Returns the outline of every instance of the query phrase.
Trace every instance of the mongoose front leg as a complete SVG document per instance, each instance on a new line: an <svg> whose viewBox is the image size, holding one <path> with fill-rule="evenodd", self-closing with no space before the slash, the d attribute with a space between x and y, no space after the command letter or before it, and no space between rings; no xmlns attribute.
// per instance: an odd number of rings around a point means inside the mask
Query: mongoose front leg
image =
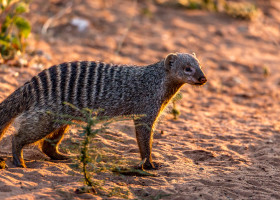
<svg viewBox="0 0 280 200"><path fill-rule="evenodd" d="M43 139L51 133L54 133L60 126L56 124L53 123L54 119L52 118L47 114L46 114L39 112L36 112L32 113L28 113L30 117L22 119L18 132L14 135L12 143L12 147L13 161L14 165L18 167L26 167L23 157L23 150L22 152L23 147L29 144L31 144L42 139Z"/></svg>
<svg viewBox="0 0 280 200"><path fill-rule="evenodd" d="M62 127L58 129L53 132L43 140L42 145L42 149L43 153L44 153L52 159L55 160L64 160L69 159L69 157L63 154L58 151L58 147L63 138L64 135L67 131L69 127L70 126L62 126Z"/></svg>
<svg viewBox="0 0 280 200"><path fill-rule="evenodd" d="M151 150L152 152L153 134L153 127L155 120L152 120L152 118L151 118L146 117L142 118L135 120L134 121L136 133L137 142L139 147L141 157L141 161L145 159L145 161L141 167L143 169L158 169L162 166L161 165L152 161Z"/></svg>

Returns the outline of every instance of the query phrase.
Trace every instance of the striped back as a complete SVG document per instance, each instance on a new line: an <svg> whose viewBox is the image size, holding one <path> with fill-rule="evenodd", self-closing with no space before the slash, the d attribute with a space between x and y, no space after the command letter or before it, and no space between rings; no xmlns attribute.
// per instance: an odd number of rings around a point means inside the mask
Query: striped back
<svg viewBox="0 0 280 200"><path fill-rule="evenodd" d="M143 77L143 73L145 73L145 67L141 67L119 66L100 62L86 61L80 62L71 62L53 66L50 68L43 71L26 83L28 94L33 97L33 105L31 106L45 109L46 107L50 108L61 109L63 106L63 102L68 102L80 108L86 108L98 109L96 108L110 109L112 112L120 107L125 105L127 110L128 108L134 105L129 105L130 102L133 98L138 87L143 88L143 83L139 81L139 77Z"/></svg>

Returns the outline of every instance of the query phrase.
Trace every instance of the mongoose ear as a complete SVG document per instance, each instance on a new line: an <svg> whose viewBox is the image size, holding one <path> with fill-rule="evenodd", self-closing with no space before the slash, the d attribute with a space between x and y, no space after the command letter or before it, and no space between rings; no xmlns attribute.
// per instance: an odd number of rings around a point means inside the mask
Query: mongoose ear
<svg viewBox="0 0 280 200"><path fill-rule="evenodd" d="M164 62L165 68L169 71L171 68L173 64L178 57L177 54L172 53L168 55L167 55Z"/></svg>
<svg viewBox="0 0 280 200"><path fill-rule="evenodd" d="M192 54L196 59L196 55L194 51Z"/></svg>

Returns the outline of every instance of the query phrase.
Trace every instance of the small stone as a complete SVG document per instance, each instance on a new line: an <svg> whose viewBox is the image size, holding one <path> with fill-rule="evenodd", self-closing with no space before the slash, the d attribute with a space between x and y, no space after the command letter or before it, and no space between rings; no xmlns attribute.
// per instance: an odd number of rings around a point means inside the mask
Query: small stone
<svg viewBox="0 0 280 200"><path fill-rule="evenodd" d="M71 21L71 25L76 26L79 32L81 32L85 31L88 27L89 25L89 21L85 19L79 18L73 18Z"/></svg>
<svg viewBox="0 0 280 200"><path fill-rule="evenodd" d="M19 72L14 72L13 75L14 77L18 77L19 76Z"/></svg>

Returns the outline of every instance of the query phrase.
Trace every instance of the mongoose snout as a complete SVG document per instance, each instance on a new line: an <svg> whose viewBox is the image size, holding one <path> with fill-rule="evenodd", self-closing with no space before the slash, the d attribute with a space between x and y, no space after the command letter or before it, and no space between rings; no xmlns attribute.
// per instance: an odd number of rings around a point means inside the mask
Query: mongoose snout
<svg viewBox="0 0 280 200"><path fill-rule="evenodd" d="M194 55L183 53L172 53L165 58L155 63L141 67L135 66L108 64L101 62L87 61L63 63L58 65L55 65L41 72L15 91L0 104L0 139L14 119L19 128L13 138L12 143L13 164L17 166L26 167L23 157L23 147L34 142L41 141L42 152L52 159L58 160L67 159L67 156L58 151L58 146L67 130L69 125L62 123L58 115L51 115L48 113L66 114L70 118L66 121L71 121L73 117L80 117L81 113L64 104L67 102L79 108L102 109L102 116L111 117L126 115L138 115L143 117L134 119L136 136L141 158L144 162L141 167L145 169L157 169L161 166L154 162L151 157L153 138L153 133L157 119L166 106L183 85L186 83L193 85L201 85L205 84L207 80L201 68L199 61Z"/></svg>
<svg viewBox="0 0 280 200"><path fill-rule="evenodd" d="M205 84L207 81L206 77L204 76L200 77L198 80L201 84Z"/></svg>

